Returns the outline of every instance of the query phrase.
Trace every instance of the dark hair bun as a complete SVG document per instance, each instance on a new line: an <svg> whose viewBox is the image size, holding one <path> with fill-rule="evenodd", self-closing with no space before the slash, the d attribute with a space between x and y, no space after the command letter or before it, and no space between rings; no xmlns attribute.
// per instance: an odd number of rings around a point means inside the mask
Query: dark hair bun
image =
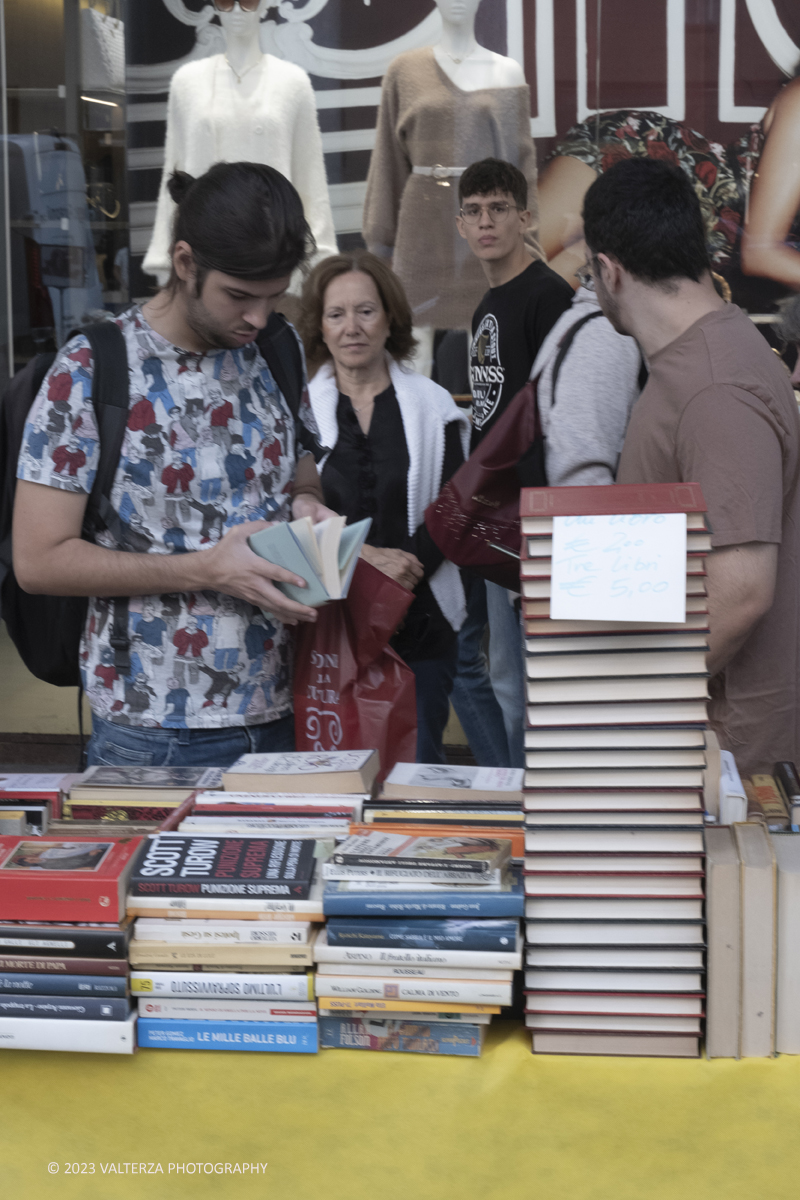
<svg viewBox="0 0 800 1200"><path fill-rule="evenodd" d="M195 181L194 177L183 171L177 170L172 173L169 179L167 185L169 193L172 199L176 204L180 204Z"/></svg>

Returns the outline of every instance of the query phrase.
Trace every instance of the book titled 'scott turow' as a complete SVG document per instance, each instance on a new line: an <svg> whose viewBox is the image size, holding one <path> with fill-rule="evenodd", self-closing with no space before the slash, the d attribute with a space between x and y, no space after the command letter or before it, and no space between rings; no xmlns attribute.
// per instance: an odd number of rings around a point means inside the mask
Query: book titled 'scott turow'
<svg viewBox="0 0 800 1200"><path fill-rule="evenodd" d="M164 834L148 840L142 848L131 875L130 891L133 896L202 896L223 898L276 896L304 899L308 897L313 873L315 842L310 839L276 839L239 837L189 836Z"/></svg>

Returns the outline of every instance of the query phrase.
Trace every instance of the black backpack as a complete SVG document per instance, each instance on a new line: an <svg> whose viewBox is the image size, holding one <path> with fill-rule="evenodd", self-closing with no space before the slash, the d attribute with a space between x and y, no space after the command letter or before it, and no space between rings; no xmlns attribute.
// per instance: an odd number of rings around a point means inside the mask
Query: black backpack
<svg viewBox="0 0 800 1200"><path fill-rule="evenodd" d="M12 523L17 464L29 411L56 356L52 353L36 355L12 380L0 401L0 465L3 475L0 497L0 614L24 664L37 678L57 686L80 686L79 646L86 618L87 598L31 595L22 591L14 575L12 559ZM129 390L127 353L123 335L114 321L103 321L74 332L84 334L90 342L94 364L92 400L100 442L100 457L91 495L88 500L82 536L93 542L98 529L108 528L121 548L138 553L145 549L137 532L123 523L109 499L120 456L128 416ZM296 420L300 408L303 374L301 352L293 330L281 315L274 312L256 342ZM114 665L121 677L130 674L127 597L114 598L110 642L115 654ZM304 428L297 439L319 460L325 452Z"/></svg>
<svg viewBox="0 0 800 1200"><path fill-rule="evenodd" d="M4 474L0 499L0 613L24 664L39 679L58 686L80 686L79 647L88 605L86 597L59 597L25 594L14 576L12 557L12 523L17 465L29 410L56 356L52 353L38 354L10 382L0 402L0 466ZM100 442L100 457L92 491L87 503L82 536L91 541L99 528L123 525L110 506L109 496L120 455L128 415L129 395L127 354L124 338L116 323L104 320L80 330L90 342L94 363L92 401ZM125 651L127 655L127 604L125 600L124 627ZM121 625L115 612L115 627Z"/></svg>

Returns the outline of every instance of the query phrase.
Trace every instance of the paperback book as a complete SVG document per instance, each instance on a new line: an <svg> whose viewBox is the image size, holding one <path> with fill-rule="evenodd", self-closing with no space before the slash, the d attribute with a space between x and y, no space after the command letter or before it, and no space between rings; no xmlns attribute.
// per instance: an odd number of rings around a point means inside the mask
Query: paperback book
<svg viewBox="0 0 800 1200"><path fill-rule="evenodd" d="M237 898L281 897L308 899L315 865L314 844L311 840L234 837L192 836L161 834L147 840L142 847L130 880L130 891L133 896L163 896Z"/></svg>

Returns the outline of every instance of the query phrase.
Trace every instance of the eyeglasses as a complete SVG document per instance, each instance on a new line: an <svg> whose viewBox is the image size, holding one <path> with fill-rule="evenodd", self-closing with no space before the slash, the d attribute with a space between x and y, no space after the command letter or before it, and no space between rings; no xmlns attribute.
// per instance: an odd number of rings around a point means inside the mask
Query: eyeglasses
<svg viewBox="0 0 800 1200"><path fill-rule="evenodd" d="M574 272L581 286L591 291L595 291L595 284L593 270L593 265L594 259L592 258Z"/></svg>
<svg viewBox="0 0 800 1200"><path fill-rule="evenodd" d="M236 0L213 0L214 8L219 12L228 13L233 11ZM247 12L253 12L257 10L261 0L238 0L241 10Z"/></svg>
<svg viewBox="0 0 800 1200"><path fill-rule="evenodd" d="M486 205L470 204L460 209L460 215L469 224L476 224L480 219L485 211L494 223L499 224L505 222L511 210L522 211L518 206L512 205L507 202L492 202Z"/></svg>

